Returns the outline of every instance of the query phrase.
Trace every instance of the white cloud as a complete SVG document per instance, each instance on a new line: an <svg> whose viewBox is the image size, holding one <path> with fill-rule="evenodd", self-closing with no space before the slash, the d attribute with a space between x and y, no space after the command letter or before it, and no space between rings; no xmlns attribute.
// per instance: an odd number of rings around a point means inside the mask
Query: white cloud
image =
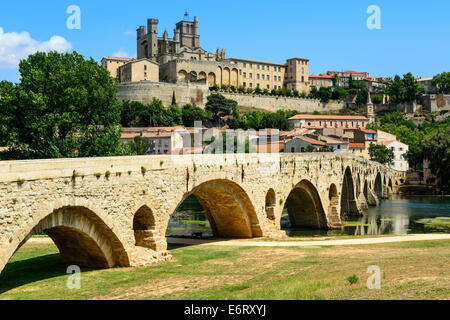
<svg viewBox="0 0 450 320"><path fill-rule="evenodd" d="M47 41L41 42L32 38L29 33L25 31L20 33L12 32L8 33L4 33L4 29L0 27L0 68L7 69L16 69L21 59L26 59L29 55L39 51L44 52L54 51L63 52L69 51L73 46L64 38L60 36L53 36Z"/></svg>
<svg viewBox="0 0 450 320"><path fill-rule="evenodd" d="M132 36L136 35L136 31L132 31L128 30L124 32L124 35L131 36Z"/></svg>
<svg viewBox="0 0 450 320"><path fill-rule="evenodd" d="M132 57L127 53L127 52L122 49L117 50L119 51L114 52L113 57L130 58Z"/></svg>

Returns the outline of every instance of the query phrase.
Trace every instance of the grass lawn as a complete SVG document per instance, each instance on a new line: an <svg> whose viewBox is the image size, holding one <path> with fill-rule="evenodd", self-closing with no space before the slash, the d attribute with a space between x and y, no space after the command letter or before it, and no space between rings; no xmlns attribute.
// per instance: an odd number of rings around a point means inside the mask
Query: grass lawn
<svg viewBox="0 0 450 320"><path fill-rule="evenodd" d="M71 291L66 288L67 274L54 244L38 243L29 243L20 249L10 261L0 276L0 299L450 299L450 240L435 241L411 242L337 247L293 248L186 246L171 246L173 262L145 268L117 268L106 270L82 270L80 290ZM382 270L381 290L370 290L365 287L369 275L365 272L370 265L378 265ZM352 285L346 279L355 274L360 280Z"/></svg>

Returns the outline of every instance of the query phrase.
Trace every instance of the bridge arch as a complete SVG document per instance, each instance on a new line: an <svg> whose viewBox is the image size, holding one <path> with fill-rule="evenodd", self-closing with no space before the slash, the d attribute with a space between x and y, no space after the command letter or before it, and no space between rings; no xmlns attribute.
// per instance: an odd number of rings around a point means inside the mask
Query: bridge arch
<svg viewBox="0 0 450 320"><path fill-rule="evenodd" d="M156 249L156 238L155 240L156 232L156 225L155 220L154 213L152 209L146 205L144 205L138 209L134 216L133 221L133 228L135 239L135 245L139 247L143 247L148 248L154 250Z"/></svg>
<svg viewBox="0 0 450 320"><path fill-rule="evenodd" d="M215 237L234 238L249 238L261 236L262 232L258 222L258 218L251 200L245 190L236 183L232 181L219 179L204 182L194 188L183 196L177 207L177 208L190 196L195 196L204 209L213 233ZM171 214L177 210L171 210Z"/></svg>
<svg viewBox="0 0 450 320"><path fill-rule="evenodd" d="M290 222L292 227L296 227L301 226L317 228L327 228L327 221L326 217L319 194L315 186L307 180L303 180L295 186L291 191L286 201L286 206L288 213Z"/></svg>
<svg viewBox="0 0 450 320"><path fill-rule="evenodd" d="M350 168L351 167L347 167L345 171L342 185L341 198L341 217L344 215L354 215L359 213L356 202L355 191L355 186Z"/></svg>
<svg viewBox="0 0 450 320"><path fill-rule="evenodd" d="M275 219L276 196L275 192L273 189L269 189L266 195L265 208L267 218L271 221L274 221Z"/></svg>
<svg viewBox="0 0 450 320"><path fill-rule="evenodd" d="M378 172L376 177L375 179L374 186L374 190L379 199L383 198L382 197L382 193L383 187L381 174Z"/></svg>
<svg viewBox="0 0 450 320"><path fill-rule="evenodd" d="M127 253L122 243L116 235L98 215L86 207L82 206L65 206L54 210L39 221L35 225L29 226L28 233L17 247L12 249L8 254L8 259L34 234L45 232L53 241L58 248L62 259L64 263L72 265L78 265L83 267L106 268L117 266L129 266L130 264Z"/></svg>

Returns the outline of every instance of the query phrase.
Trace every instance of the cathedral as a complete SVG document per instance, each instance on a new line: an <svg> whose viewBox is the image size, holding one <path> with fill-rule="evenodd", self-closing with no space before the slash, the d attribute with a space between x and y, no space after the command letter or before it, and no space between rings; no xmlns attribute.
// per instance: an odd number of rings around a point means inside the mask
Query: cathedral
<svg viewBox="0 0 450 320"><path fill-rule="evenodd" d="M198 17L194 17L194 21L188 21L188 15L186 12L185 19L177 23L174 30L174 34L173 38L169 38L167 30L165 30L162 37L158 37L158 19L148 19L147 24L147 28L141 25L137 30L137 59L149 59L160 64L164 64L173 60L181 59L186 60L215 61L225 60L225 51L217 49L216 54L210 53L200 47L199 22Z"/></svg>
<svg viewBox="0 0 450 320"><path fill-rule="evenodd" d="M186 13L183 20L177 23L173 32L173 38L170 38L166 29L161 38L158 34L158 28L159 20L152 18L147 20L147 26L140 26L137 30L137 59L128 59L111 57L103 58L102 64L110 72L113 77L117 77L120 83L149 82L172 83L184 83L189 82L204 83L210 87L226 85L255 89L259 87L261 90L286 89L296 90L300 92L309 92L309 59L301 58L290 58L284 64L236 58L226 58L225 49L217 49L215 53L208 52L200 46L199 19L195 16L192 22Z"/></svg>

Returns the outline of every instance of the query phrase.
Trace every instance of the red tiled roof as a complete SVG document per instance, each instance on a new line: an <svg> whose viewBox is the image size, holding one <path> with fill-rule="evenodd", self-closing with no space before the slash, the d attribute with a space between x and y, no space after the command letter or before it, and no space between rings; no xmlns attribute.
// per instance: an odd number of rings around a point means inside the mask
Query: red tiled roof
<svg viewBox="0 0 450 320"><path fill-rule="evenodd" d="M296 138L286 140L286 142L293 141L291 140L299 139L312 144L314 145L327 146L327 144L321 141L320 141L313 139L301 136L297 136L299 137L294 137Z"/></svg>
<svg viewBox="0 0 450 320"><path fill-rule="evenodd" d="M351 120L355 121L357 120L361 120L366 121L370 120L367 117L363 116L355 116L335 115L321 115L301 114L293 117L288 120Z"/></svg>
<svg viewBox="0 0 450 320"><path fill-rule="evenodd" d="M349 148L365 148L365 144L363 143L349 143Z"/></svg>
<svg viewBox="0 0 450 320"><path fill-rule="evenodd" d="M377 132L377 131L366 129L361 129L362 132L367 133L371 133L376 134Z"/></svg>
<svg viewBox="0 0 450 320"><path fill-rule="evenodd" d="M332 76L325 74L316 74L314 75L310 75L309 78L317 78L330 79L334 78Z"/></svg>

